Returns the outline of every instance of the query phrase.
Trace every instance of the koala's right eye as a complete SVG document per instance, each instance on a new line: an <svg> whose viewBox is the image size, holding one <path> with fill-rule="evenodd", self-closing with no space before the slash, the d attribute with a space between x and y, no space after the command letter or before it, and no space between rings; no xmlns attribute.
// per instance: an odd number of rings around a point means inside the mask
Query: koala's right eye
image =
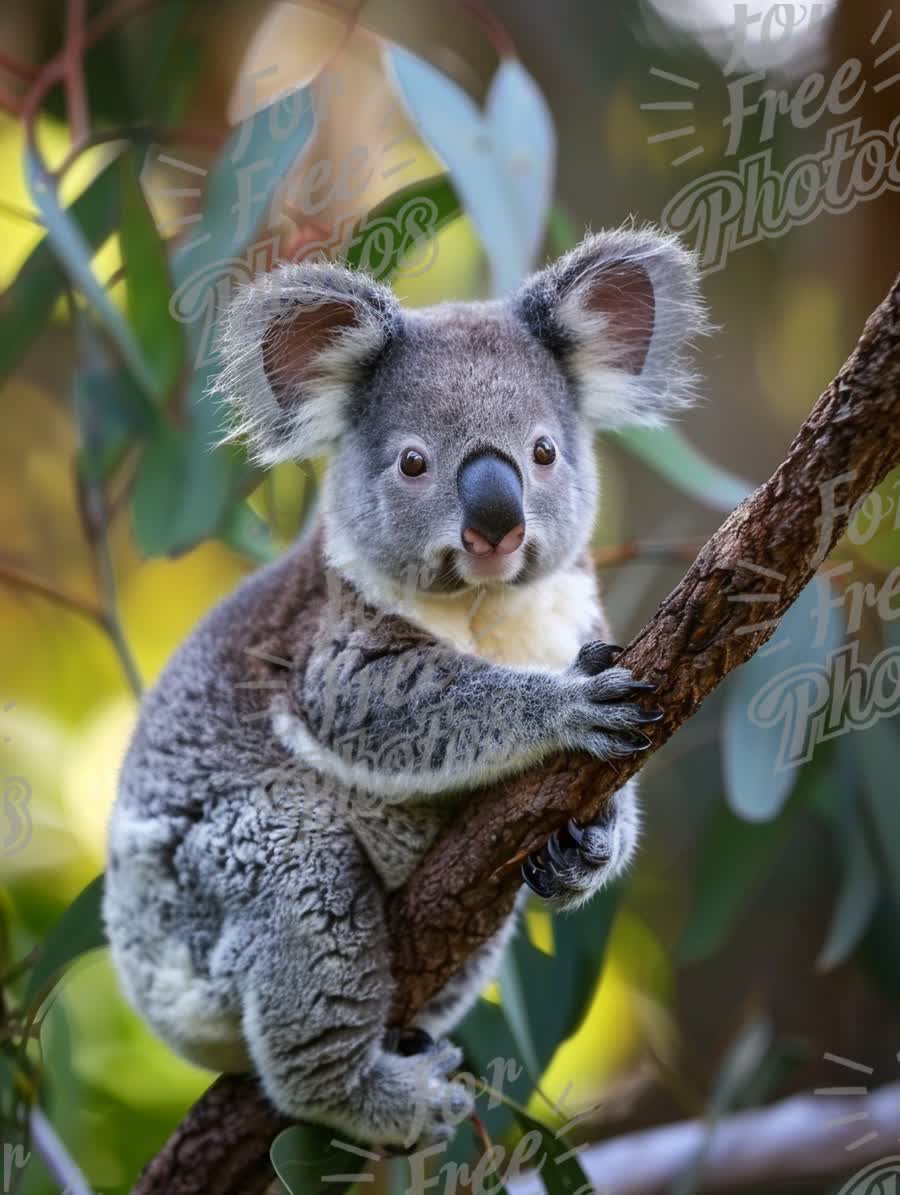
<svg viewBox="0 0 900 1195"><path fill-rule="evenodd" d="M407 448L401 454L399 460L399 466L400 470L405 476L412 477L418 477L425 473L427 469L427 462L424 456L418 450L411 448Z"/></svg>

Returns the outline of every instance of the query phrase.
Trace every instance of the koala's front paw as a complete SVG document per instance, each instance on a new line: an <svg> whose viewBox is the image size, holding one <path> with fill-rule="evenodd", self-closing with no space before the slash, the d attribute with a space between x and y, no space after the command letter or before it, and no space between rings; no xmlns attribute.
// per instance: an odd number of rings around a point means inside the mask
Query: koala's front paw
<svg viewBox="0 0 900 1195"><path fill-rule="evenodd" d="M640 728L660 720L665 712L658 707L644 709L634 700L654 691L655 686L649 682L637 680L629 670L616 665L615 661L622 652L622 648L596 641L584 646L566 677L566 691L559 740L564 747L583 750L602 759L624 756L648 748L652 743Z"/></svg>
<svg viewBox="0 0 900 1195"><path fill-rule="evenodd" d="M545 847L529 856L522 865L522 878L535 894L561 908L576 908L589 899L593 894L623 873L632 858L637 843L638 827L638 809L633 789L627 788L614 795L598 820L585 826L571 818L564 830L554 832Z"/></svg>

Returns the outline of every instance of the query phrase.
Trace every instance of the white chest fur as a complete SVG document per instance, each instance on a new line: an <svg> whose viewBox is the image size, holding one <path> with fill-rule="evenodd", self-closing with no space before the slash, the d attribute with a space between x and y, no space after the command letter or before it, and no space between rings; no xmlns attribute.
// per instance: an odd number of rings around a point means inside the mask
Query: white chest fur
<svg viewBox="0 0 900 1195"><path fill-rule="evenodd" d="M462 650L501 664L558 670L570 666L583 643L596 636L600 615L594 579L581 571L573 570L543 579L525 587L488 587L449 598L418 595L415 600L404 605L403 614L436 636L452 643Z"/></svg>

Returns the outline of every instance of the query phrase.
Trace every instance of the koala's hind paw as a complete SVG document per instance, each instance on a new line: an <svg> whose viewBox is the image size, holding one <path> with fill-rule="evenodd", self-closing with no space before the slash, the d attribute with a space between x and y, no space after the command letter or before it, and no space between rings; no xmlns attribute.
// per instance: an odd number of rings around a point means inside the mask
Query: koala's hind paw
<svg viewBox="0 0 900 1195"><path fill-rule="evenodd" d="M576 908L625 870L633 855L637 839L638 819L636 803L631 791L623 790L612 798L600 819L586 827L571 818L564 830L555 831L545 846L528 857L522 865L522 879L535 894L561 908Z"/></svg>

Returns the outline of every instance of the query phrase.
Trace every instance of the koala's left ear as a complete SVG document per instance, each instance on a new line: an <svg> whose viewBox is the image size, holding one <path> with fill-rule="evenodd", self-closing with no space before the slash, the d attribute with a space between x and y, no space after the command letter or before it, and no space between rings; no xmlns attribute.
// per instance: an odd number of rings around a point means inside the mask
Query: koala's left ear
<svg viewBox="0 0 900 1195"><path fill-rule="evenodd" d="M626 424L659 425L673 411L690 403L695 379L684 353L690 338L708 329L695 260L673 237L653 229L623 229L589 236L578 247L530 279L513 301L533 333L555 353L573 382L584 414L596 427L614 427Z"/></svg>
<svg viewBox="0 0 900 1195"><path fill-rule="evenodd" d="M234 412L229 439L246 439L254 460L263 465L308 458L326 450L346 428L353 387L375 363L401 325L401 309L392 292L361 273L331 264L285 264L240 289L221 318L219 350L223 367L212 389Z"/></svg>

